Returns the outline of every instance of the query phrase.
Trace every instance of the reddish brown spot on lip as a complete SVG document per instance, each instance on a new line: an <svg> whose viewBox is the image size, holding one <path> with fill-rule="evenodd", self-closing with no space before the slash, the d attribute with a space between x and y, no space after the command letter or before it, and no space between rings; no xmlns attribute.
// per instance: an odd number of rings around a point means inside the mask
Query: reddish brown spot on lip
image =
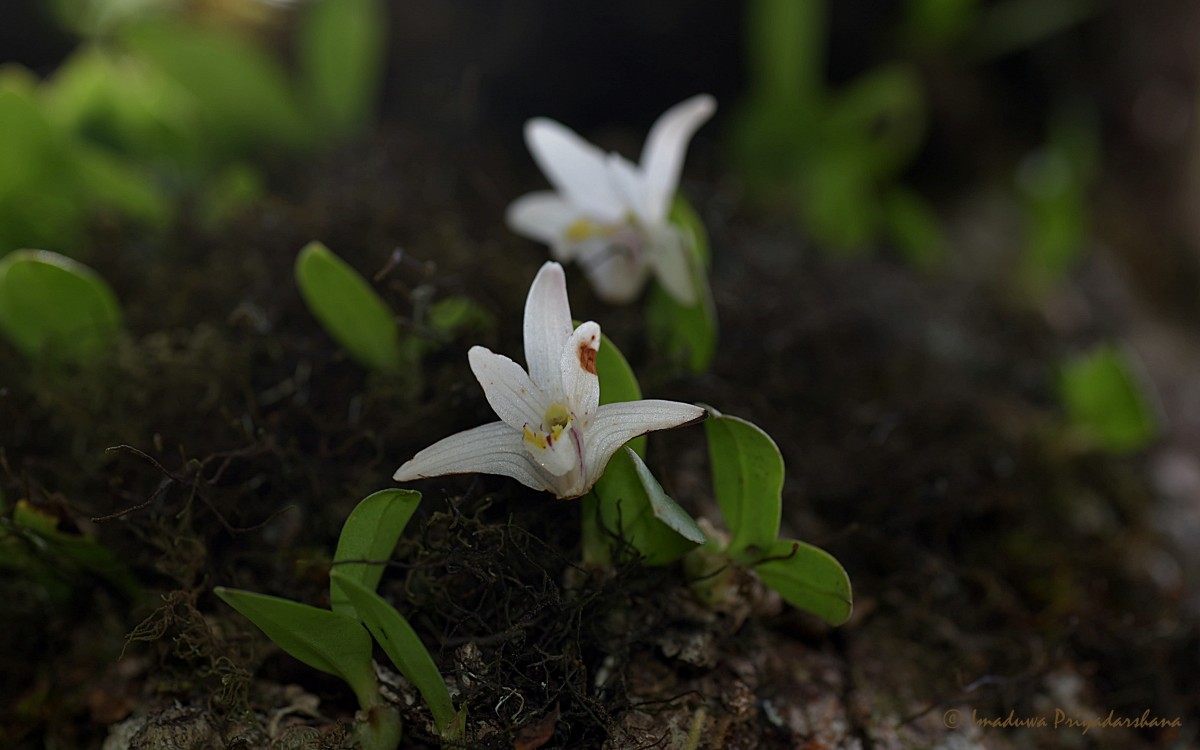
<svg viewBox="0 0 1200 750"><path fill-rule="evenodd" d="M596 368L595 364L597 352L591 346L587 341L579 345L578 353L580 363L583 369L589 373L596 374Z"/></svg>

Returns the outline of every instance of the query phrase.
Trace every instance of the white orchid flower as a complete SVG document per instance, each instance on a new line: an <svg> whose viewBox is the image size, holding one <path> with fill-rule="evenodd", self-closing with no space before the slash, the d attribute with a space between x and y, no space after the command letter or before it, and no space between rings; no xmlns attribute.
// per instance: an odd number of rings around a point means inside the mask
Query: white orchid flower
<svg viewBox="0 0 1200 750"><path fill-rule="evenodd" d="M506 221L515 232L550 245L554 259L580 263L600 298L616 304L633 301L652 273L669 293L683 305L694 305L698 297L689 267L687 239L667 218L679 184L685 152L694 133L715 112L716 102L710 95L697 95L671 108L658 119L649 132L638 166L615 153L607 154L555 121L539 117L526 123L525 138L529 149L555 190L533 192L514 201L507 210Z"/></svg>
<svg viewBox="0 0 1200 750"><path fill-rule="evenodd" d="M395 481L476 472L508 476L533 489L546 490L563 499L578 497L589 491L602 474L613 454L628 441L647 432L672 428L700 420L706 415L701 407L664 400L646 400L599 405L599 383L594 362L601 342L600 326L590 321L573 328L563 269L557 262L547 262L535 277L527 297L524 316L524 344L528 373L511 359L476 345L467 353L471 368L483 388L486 398L501 420L447 437L420 452L394 472Z"/></svg>

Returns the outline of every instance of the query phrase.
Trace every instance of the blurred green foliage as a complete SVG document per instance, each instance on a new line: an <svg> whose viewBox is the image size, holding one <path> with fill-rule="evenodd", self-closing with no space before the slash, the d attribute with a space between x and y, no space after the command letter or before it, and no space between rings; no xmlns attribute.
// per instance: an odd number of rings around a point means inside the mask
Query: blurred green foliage
<svg viewBox="0 0 1200 750"><path fill-rule="evenodd" d="M1061 399L1067 414L1069 428L1083 440L1104 450L1116 453L1125 453L1143 449L1158 433L1158 420L1144 388L1135 373L1135 368L1128 354L1117 346L1105 345L1062 365L1059 384Z"/></svg>
<svg viewBox="0 0 1200 750"><path fill-rule="evenodd" d="M53 514L23 499L0 519L0 568L15 573L42 589L51 600L58 603L65 602L73 592L100 581L132 602L142 590L129 570L93 536L79 531Z"/></svg>
<svg viewBox="0 0 1200 750"><path fill-rule="evenodd" d="M81 248L86 219L101 210L150 228L163 227L172 220L181 196L196 195L202 221L217 222L261 194L263 180L257 170L277 157L309 153L352 139L370 125L382 71L386 22L382 0L317 0L283 12L264 3L241 4L262 13L288 13L297 39L297 71L289 72L278 50L236 22L187 17L183 5L132 0L59 0L53 5L65 24L83 36L80 46L43 82L18 65L0 69L0 208L0 254L22 246L44 247L71 254Z"/></svg>
<svg viewBox="0 0 1200 750"><path fill-rule="evenodd" d="M1089 192L1098 174L1099 149L1097 128L1092 120L1065 109L1055 114L1051 122L1047 142L1017 165L1016 183L1025 218L1025 250L1018 272L1020 288L1036 297L1044 295L1064 280L1079 259L1089 231Z"/></svg>
<svg viewBox="0 0 1200 750"><path fill-rule="evenodd" d="M898 61L866 72L837 92L829 90L825 82L826 3L817 1L753 0L748 5L749 92L738 113L732 136L733 157L755 195L764 203L795 207L815 238L826 247L844 251L862 249L887 232L900 234L905 251L925 262L941 253L941 234L915 192L894 199L895 180L912 159L925 133L926 104L920 80L914 67Z"/></svg>

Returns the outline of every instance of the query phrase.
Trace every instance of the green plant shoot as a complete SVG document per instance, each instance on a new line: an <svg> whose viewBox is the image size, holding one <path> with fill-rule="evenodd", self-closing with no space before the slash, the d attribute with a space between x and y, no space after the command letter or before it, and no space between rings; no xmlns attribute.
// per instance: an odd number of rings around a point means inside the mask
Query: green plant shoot
<svg viewBox="0 0 1200 750"><path fill-rule="evenodd" d="M391 750L398 745L401 734L399 714L385 702L380 694L372 662L373 642L347 592L350 586L356 594L363 591L372 594L398 539L419 503L420 494L411 490L389 489L369 495L352 511L340 534L331 581L331 610L251 592L219 587L214 592L224 601L250 620L284 651L305 664L343 679L353 690L365 715L358 726L360 739L368 750Z"/></svg>
<svg viewBox="0 0 1200 750"><path fill-rule="evenodd" d="M390 308L358 273L319 242L311 242L300 251L295 266L295 276L301 292L310 310L335 340L358 362L369 369L382 372L398 371L404 361L397 328Z"/></svg>
<svg viewBox="0 0 1200 750"><path fill-rule="evenodd" d="M383 598L362 583L335 570L331 576L331 585L347 601L353 605L358 617L404 677L415 685L432 712L439 736L446 740L461 739L465 729L465 710L456 713L447 688L429 653L405 618Z"/></svg>
<svg viewBox="0 0 1200 750"><path fill-rule="evenodd" d="M37 250L22 250L11 253L0 260L0 330L19 349L28 356L56 362L80 362L94 358L112 344L121 327L121 312L114 293L101 277L89 268L56 253Z"/></svg>
<svg viewBox="0 0 1200 750"><path fill-rule="evenodd" d="M399 489L387 489L372 494L360 502L352 512L343 526L333 561L334 571L344 578L354 581L372 591L376 588L400 536L419 504L421 496L418 491ZM331 585L330 604L333 611L351 616L355 616L355 609L339 587Z"/></svg>
<svg viewBox="0 0 1200 750"><path fill-rule="evenodd" d="M706 424L716 501L731 532L730 542L722 549L714 542L689 554L689 569L699 574L694 588L706 598L713 598L711 591L728 579L713 574L732 563L755 571L766 585L775 590L788 604L815 614L833 626L844 623L852 612L852 590L848 576L837 560L823 550L803 542L777 538L780 524L784 463L777 446L767 434L748 421L722 414L710 408L710 416Z"/></svg>

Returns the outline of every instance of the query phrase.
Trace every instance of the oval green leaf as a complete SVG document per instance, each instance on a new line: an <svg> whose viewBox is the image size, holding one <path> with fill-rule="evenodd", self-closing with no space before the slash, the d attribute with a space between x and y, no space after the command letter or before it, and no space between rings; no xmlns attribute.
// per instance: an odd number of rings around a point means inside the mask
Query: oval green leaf
<svg viewBox="0 0 1200 750"><path fill-rule="evenodd" d="M732 536L728 550L734 556L750 547L765 549L776 542L781 522L781 495L784 478L784 463L780 451L769 435L755 425L740 418L724 415L709 407L710 417L705 423L716 500Z"/></svg>
<svg viewBox="0 0 1200 750"><path fill-rule="evenodd" d="M847 573L837 560L824 550L806 543L780 538L766 549L760 560L753 568L766 585L778 592L783 599L794 607L812 613L834 626L842 624L848 620L852 612L852 587Z"/></svg>
<svg viewBox="0 0 1200 750"><path fill-rule="evenodd" d="M0 330L24 353L32 357L43 356L53 361L83 361L94 357L111 344L121 327L121 313L115 295L102 278L88 267L56 253L38 250L19 250L0 260Z"/></svg>
<svg viewBox="0 0 1200 750"><path fill-rule="evenodd" d="M421 497L420 492L404 489L388 489L374 493L361 501L350 514L342 528L333 562L333 570L343 577L352 579L371 591L375 590L400 536L419 504ZM340 588L331 584L330 600L331 610L353 617L357 616L355 610Z"/></svg>
<svg viewBox="0 0 1200 750"><path fill-rule="evenodd" d="M416 686L430 709L441 736L446 739L461 737L462 716L456 712L444 681L428 651L408 622L399 612L376 593L355 580L347 577L335 570L331 576L332 586L341 590L357 611L358 616L402 675Z"/></svg>
<svg viewBox="0 0 1200 750"><path fill-rule="evenodd" d="M242 590L216 587L214 593L261 629L272 641L291 656L311 667L339 677L349 684L364 709L378 702L378 689L372 662L372 645L370 636L357 619L335 612L280 598Z"/></svg>
<svg viewBox="0 0 1200 750"><path fill-rule="evenodd" d="M319 242L311 242L301 250L296 262L295 275L302 294L310 310L332 337L358 362L369 369L386 372L398 370L403 362L397 329L390 308L358 273Z"/></svg>

